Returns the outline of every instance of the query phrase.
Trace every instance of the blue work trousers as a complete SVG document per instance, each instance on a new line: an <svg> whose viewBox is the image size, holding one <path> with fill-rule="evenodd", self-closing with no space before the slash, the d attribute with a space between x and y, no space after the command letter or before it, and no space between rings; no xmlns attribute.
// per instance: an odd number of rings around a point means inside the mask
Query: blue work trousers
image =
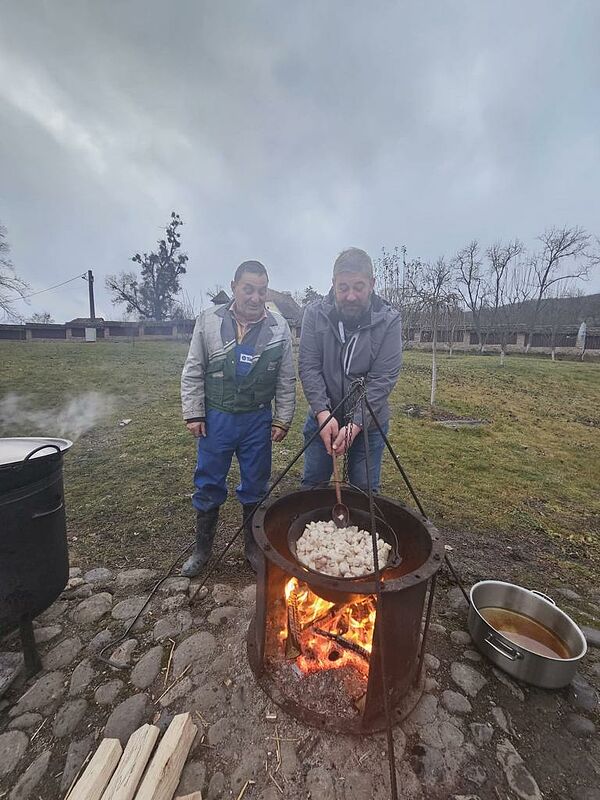
<svg viewBox="0 0 600 800"><path fill-rule="evenodd" d="M272 416L270 407L256 411L236 414L209 409L206 416L207 436L198 438L198 458L194 478L195 490L192 500L194 507L201 511L207 511L220 506L225 502L227 495L226 479L231 466L232 458L235 453L239 464L241 481L236 488L237 499L244 505L257 503L266 493L271 472L271 428Z"/></svg>
<svg viewBox="0 0 600 800"><path fill-rule="evenodd" d="M330 481L333 469L332 458L327 452L320 436L319 434L304 452L304 468L302 482L302 487L312 487ZM352 484L367 492L367 478L365 444L365 435L361 432L355 439L350 448L348 458L348 480ZM371 482L372 489L377 492L380 486L381 466L385 442L382 436L376 428L369 428L368 433L370 460ZM303 431L305 444L317 430L319 426L313 414L309 411ZM386 436L388 429L388 421L381 426Z"/></svg>

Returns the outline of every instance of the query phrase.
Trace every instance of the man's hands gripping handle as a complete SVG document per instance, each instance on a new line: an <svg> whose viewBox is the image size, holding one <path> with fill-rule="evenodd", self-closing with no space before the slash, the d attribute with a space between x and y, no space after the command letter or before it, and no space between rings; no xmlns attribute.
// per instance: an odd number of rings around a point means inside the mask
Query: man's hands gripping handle
<svg viewBox="0 0 600 800"><path fill-rule="evenodd" d="M350 446L358 434L361 432L362 428L355 423L350 423L340 428L336 419L332 416L319 433L328 455L343 455ZM319 412L315 417L320 428L330 416L332 412L325 410Z"/></svg>

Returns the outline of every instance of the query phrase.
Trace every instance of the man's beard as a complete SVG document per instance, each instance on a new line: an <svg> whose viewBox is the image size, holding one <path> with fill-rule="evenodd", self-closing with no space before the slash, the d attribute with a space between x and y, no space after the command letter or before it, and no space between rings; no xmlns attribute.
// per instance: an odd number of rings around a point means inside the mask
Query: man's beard
<svg viewBox="0 0 600 800"><path fill-rule="evenodd" d="M358 321L365 313L369 307L369 303L365 304L343 304L337 305L338 314L341 320L349 323Z"/></svg>

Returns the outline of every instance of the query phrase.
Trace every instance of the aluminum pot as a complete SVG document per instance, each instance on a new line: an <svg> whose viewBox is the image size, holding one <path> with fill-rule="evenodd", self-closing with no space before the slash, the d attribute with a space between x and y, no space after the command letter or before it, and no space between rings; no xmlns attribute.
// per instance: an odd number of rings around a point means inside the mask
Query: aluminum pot
<svg viewBox="0 0 600 800"><path fill-rule="evenodd" d="M514 584L498 581L482 581L471 587L468 620L469 631L478 649L497 666L516 679L544 688L560 688L570 683L582 659L587 651L587 643L580 629L569 616L559 609L550 597ZM523 614L546 627L562 641L570 654L570 658L552 657L535 653L521 645L516 644L490 625L478 610L487 608L498 608Z"/></svg>

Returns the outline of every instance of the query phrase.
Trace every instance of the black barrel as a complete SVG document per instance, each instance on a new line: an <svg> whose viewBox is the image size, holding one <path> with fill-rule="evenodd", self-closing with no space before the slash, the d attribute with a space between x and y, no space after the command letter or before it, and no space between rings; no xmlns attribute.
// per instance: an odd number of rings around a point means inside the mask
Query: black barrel
<svg viewBox="0 0 600 800"><path fill-rule="evenodd" d="M66 440L0 439L0 632L16 627L25 619L32 619L50 606L63 590L68 580L69 567L62 468L64 451L70 448L71 443ZM16 441L22 442L22 450L25 454L21 460L14 460Z"/></svg>

